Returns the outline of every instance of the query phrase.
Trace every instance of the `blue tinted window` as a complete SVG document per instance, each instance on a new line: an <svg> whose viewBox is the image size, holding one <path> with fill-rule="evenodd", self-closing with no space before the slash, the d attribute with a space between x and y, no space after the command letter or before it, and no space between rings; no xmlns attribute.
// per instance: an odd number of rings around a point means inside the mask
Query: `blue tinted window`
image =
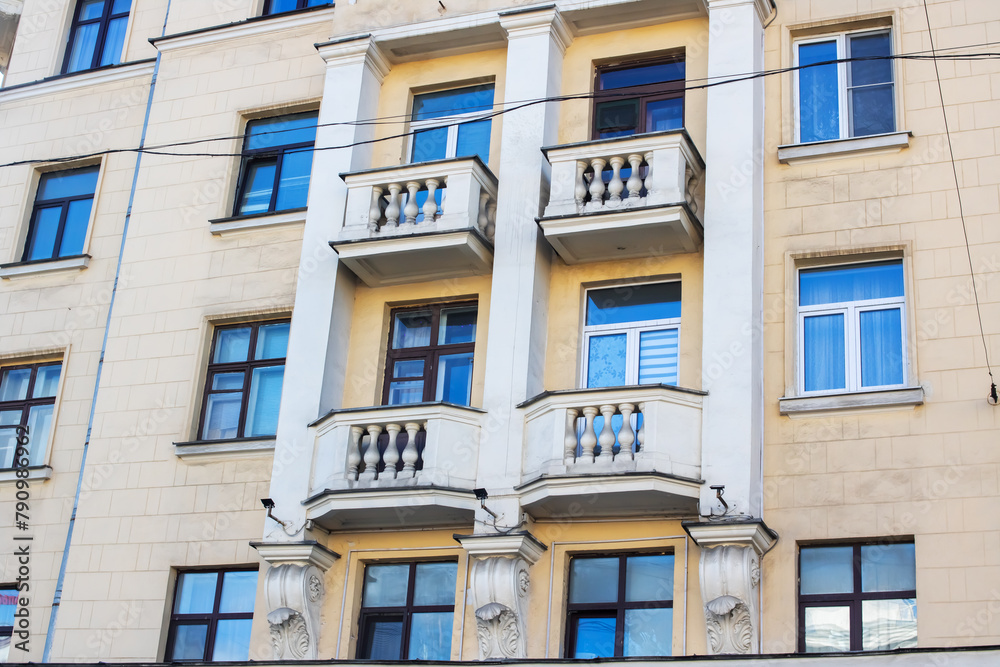
<svg viewBox="0 0 1000 667"><path fill-rule="evenodd" d="M312 112L252 121L247 124L247 132L246 149L254 150L314 142L316 136L317 114Z"/></svg>
<svg viewBox="0 0 1000 667"><path fill-rule="evenodd" d="M87 70L93 68L117 64L121 61L125 36L132 0L79 0L75 13L74 22L71 28L69 42L63 67L63 71L68 73Z"/></svg>
<svg viewBox="0 0 1000 667"><path fill-rule="evenodd" d="M903 268L900 260L886 262L825 268L809 269L800 271L800 306L806 306L897 297L904 296Z"/></svg>
<svg viewBox="0 0 1000 667"><path fill-rule="evenodd" d="M487 84L418 95L414 97L412 120L417 121L438 118L460 114L488 111L492 109L494 94L494 84Z"/></svg>
<svg viewBox="0 0 1000 667"><path fill-rule="evenodd" d="M99 167L94 167L65 171L47 173L42 175L39 181L37 201L42 201L90 195L94 194L98 177Z"/></svg>
<svg viewBox="0 0 1000 667"><path fill-rule="evenodd" d="M828 41L801 45L798 49L799 64L799 122L801 143L836 139L840 137L840 115L838 65L834 63L819 65L815 64L837 60L837 41Z"/></svg>
<svg viewBox="0 0 1000 667"><path fill-rule="evenodd" d="M682 80L685 78L685 62L668 62L601 72L600 77L600 89L607 90Z"/></svg>
<svg viewBox="0 0 1000 667"><path fill-rule="evenodd" d="M638 285L625 285L602 289L592 289L587 292L587 325L617 324L653 320L677 318L681 317L681 282L670 282Z"/></svg>

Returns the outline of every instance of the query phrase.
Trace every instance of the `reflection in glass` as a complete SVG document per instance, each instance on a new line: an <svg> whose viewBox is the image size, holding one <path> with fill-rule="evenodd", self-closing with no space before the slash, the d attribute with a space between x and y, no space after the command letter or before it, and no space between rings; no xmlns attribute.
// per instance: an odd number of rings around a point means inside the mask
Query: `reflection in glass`
<svg viewBox="0 0 1000 667"><path fill-rule="evenodd" d="M245 189L239 211L239 215L246 215L267 212L270 207L270 203L274 186L274 179L277 162L275 158L254 160L248 164L245 179Z"/></svg>
<svg viewBox="0 0 1000 667"><path fill-rule="evenodd" d="M681 282L674 282L632 285L623 285L610 288L587 290L587 325L620 324L653 320L681 318Z"/></svg>
<svg viewBox="0 0 1000 667"><path fill-rule="evenodd" d="M279 211L305 207L307 203L308 188L310 180L313 152L310 148L284 152L281 171L278 186L278 192L275 210Z"/></svg>
<svg viewBox="0 0 1000 667"><path fill-rule="evenodd" d="M459 405L470 405L471 395L473 360L473 352L459 354L443 355L439 358L435 400L453 403Z"/></svg>
<svg viewBox="0 0 1000 667"><path fill-rule="evenodd" d="M430 345L431 335L431 323L432 315L431 311L413 311L415 312L398 313L395 318L393 337L393 349L400 349L416 347L425 347Z"/></svg>
<svg viewBox="0 0 1000 667"><path fill-rule="evenodd" d="M673 608L651 608L649 609L630 609L625 611L624 622L624 656L669 656L672 652L672 632Z"/></svg>
<svg viewBox="0 0 1000 667"><path fill-rule="evenodd" d="M283 380L284 366L274 366L254 369L252 373L246 424L246 437L275 435L277 424Z"/></svg>
<svg viewBox="0 0 1000 667"><path fill-rule="evenodd" d="M898 599L894 600L862 600L862 650L893 650L903 648L912 648L917 646L917 615L915 599Z"/></svg>
<svg viewBox="0 0 1000 667"><path fill-rule="evenodd" d="M618 578L619 558L576 558L571 561L569 603L615 603L618 598Z"/></svg>
<svg viewBox="0 0 1000 667"><path fill-rule="evenodd" d="M63 171L44 173L39 180L37 199L43 201L93 195L95 191L100 168L96 166Z"/></svg>
<svg viewBox="0 0 1000 667"><path fill-rule="evenodd" d="M44 457L46 452L51 426L54 406L51 404L34 406L30 408L28 418L30 441L29 465L36 466L44 464Z"/></svg>
<svg viewBox="0 0 1000 667"><path fill-rule="evenodd" d="M451 640L453 621L453 612L441 612L414 613L411 617L411 623L408 653L408 660L449 660L451 656ZM449 603L453 601L454 588L449 591L452 598Z"/></svg>
<svg viewBox="0 0 1000 667"><path fill-rule="evenodd" d="M837 61L837 42L833 40L799 45L798 50L799 67L798 78L800 143L831 140L840 138L840 118L838 64L829 61ZM816 63L828 63L820 66Z"/></svg>
<svg viewBox="0 0 1000 667"><path fill-rule="evenodd" d="M445 345L474 342L476 333L477 306L442 309L438 345Z"/></svg>
<svg viewBox="0 0 1000 667"><path fill-rule="evenodd" d="M67 214L63 230L63 234L57 256L64 257L82 254L87 228L88 228L93 198L68 202Z"/></svg>
<svg viewBox="0 0 1000 667"><path fill-rule="evenodd" d="M389 607L405 605L409 575L409 564L385 564L383 565L370 565L366 567L363 600L363 607Z"/></svg>
<svg viewBox="0 0 1000 667"><path fill-rule="evenodd" d="M626 601L632 602L645 601L664 601L673 599L673 578L674 556L669 554L650 556L632 556L627 559L626 574Z"/></svg>
<svg viewBox="0 0 1000 667"><path fill-rule="evenodd" d="M800 552L800 595L847 593L854 592L853 579L853 546L841 547L803 547Z"/></svg>
<svg viewBox="0 0 1000 667"><path fill-rule="evenodd" d="M414 133L411 162L415 163L443 159L447 156L448 127L442 127L418 131Z"/></svg>
<svg viewBox="0 0 1000 667"><path fill-rule="evenodd" d="M170 660L196 660L200 661L204 659L208 628L207 624L186 624L175 626L175 633Z"/></svg>
<svg viewBox="0 0 1000 667"><path fill-rule="evenodd" d="M211 613L213 609L218 576L218 572L185 572L180 575L179 591L175 599L174 613L182 614L199 613Z"/></svg>
<svg viewBox="0 0 1000 667"><path fill-rule="evenodd" d="M455 157L465 157L478 155L483 162L488 163L492 121L487 119L463 124L458 126L458 133Z"/></svg>
<svg viewBox="0 0 1000 667"><path fill-rule="evenodd" d="M422 378L424 371L424 359L411 359L394 362L393 373L395 378Z"/></svg>
<svg viewBox="0 0 1000 667"><path fill-rule="evenodd" d="M317 112L304 113L250 121L247 125L246 149L251 150L281 147L315 142L317 118Z"/></svg>
<svg viewBox="0 0 1000 667"><path fill-rule="evenodd" d="M915 548L913 543L902 543L898 544L882 544L866 545L861 547L862 592L878 592L915 590Z"/></svg>
<svg viewBox="0 0 1000 667"><path fill-rule="evenodd" d="M214 644L211 659L215 661L244 661L248 659L251 635L252 619L223 619L218 621L216 628Z"/></svg>
<svg viewBox="0 0 1000 667"><path fill-rule="evenodd" d="M258 360L282 358L286 357L290 326L289 322L264 325L259 327L254 358Z"/></svg>
<svg viewBox="0 0 1000 667"><path fill-rule="evenodd" d="M369 620L366 626L366 631L362 641L362 652L360 657L364 659L381 660L398 660L401 656L403 625L401 617L397 616L385 616Z"/></svg>
<svg viewBox="0 0 1000 667"><path fill-rule="evenodd" d="M222 593L220 603L220 613L230 613L253 612L258 576L258 571L233 571L224 573Z"/></svg>
<svg viewBox="0 0 1000 667"><path fill-rule="evenodd" d="M251 327L241 327L239 328L220 329L218 335L213 363L229 363L246 361L248 357Z"/></svg>
<svg viewBox="0 0 1000 667"><path fill-rule="evenodd" d="M571 649L571 658L588 659L603 657L613 657L615 644L616 620L613 615L609 617L576 617L572 619L575 640Z"/></svg>
<svg viewBox="0 0 1000 667"><path fill-rule="evenodd" d="M675 98L671 99L654 101L647 103L646 114L646 132L664 131L678 129L684 127L683 110L683 98Z"/></svg>
<svg viewBox="0 0 1000 667"><path fill-rule="evenodd" d="M0 468L9 468L13 467L13 460L17 444L16 440L17 438L16 430L12 429L0 429ZM0 425L15 425L21 422L22 414L22 410L8 410L6 411L0 411Z"/></svg>
<svg viewBox="0 0 1000 667"><path fill-rule="evenodd" d="M59 222L63 207L52 207L37 210L31 228L31 236L27 258L29 260L46 259L55 257L55 245Z"/></svg>
<svg viewBox="0 0 1000 667"><path fill-rule="evenodd" d="M26 398L31 374L31 368L24 368L20 369L12 369L4 371L0 383L0 401L7 401L22 400Z"/></svg>
<svg viewBox="0 0 1000 667"><path fill-rule="evenodd" d="M850 650L850 607L807 607L805 611L805 650L810 653L819 652L841 652Z"/></svg>
<svg viewBox="0 0 1000 667"><path fill-rule="evenodd" d="M416 568L416 578L413 604L419 606L453 605L455 598L455 589L457 570L457 562L440 562L438 563L417 563ZM414 657L411 652L410 658Z"/></svg>

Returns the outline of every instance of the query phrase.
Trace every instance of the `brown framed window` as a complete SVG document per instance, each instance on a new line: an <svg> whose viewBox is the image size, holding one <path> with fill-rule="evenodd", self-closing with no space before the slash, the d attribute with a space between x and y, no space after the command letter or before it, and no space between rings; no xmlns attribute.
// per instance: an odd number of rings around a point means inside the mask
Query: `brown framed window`
<svg viewBox="0 0 1000 667"><path fill-rule="evenodd" d="M917 647L915 572L915 551L913 542L879 542L874 543L801 546L799 552L799 630L798 651L803 652L831 652L893 649Z"/></svg>
<svg viewBox="0 0 1000 667"><path fill-rule="evenodd" d="M674 557L672 553L654 554L626 554L610 556L578 556L571 559L567 612L566 658L587 658L641 656L670 656L672 649Z"/></svg>
<svg viewBox="0 0 1000 667"><path fill-rule="evenodd" d="M9 426L23 424L28 426L29 449L29 466L39 466L44 464L47 446L52 425L55 399L61 373L62 363L44 362L40 363L6 367L0 370L0 426ZM12 468L14 453L17 446L15 429L0 429L0 468L7 469Z"/></svg>
<svg viewBox="0 0 1000 667"><path fill-rule="evenodd" d="M357 659L390 660L450 660L456 588L457 565L456 561L377 564L366 565L359 626Z"/></svg>
<svg viewBox="0 0 1000 667"><path fill-rule="evenodd" d="M215 330L205 389L199 432L200 440L216 440L275 436L276 431L290 324L289 320L282 320L219 327Z"/></svg>
<svg viewBox="0 0 1000 667"><path fill-rule="evenodd" d="M684 128L685 62L682 55L654 60L636 61L598 67L596 71L592 139L605 139L644 133Z"/></svg>
<svg viewBox="0 0 1000 667"><path fill-rule="evenodd" d="M214 571L188 571L179 573L175 592L165 657L165 661L248 661L254 604L258 577L258 569L231 569Z"/></svg>
<svg viewBox="0 0 1000 667"><path fill-rule="evenodd" d="M397 405L436 401L465 405L470 405L478 304L466 302L392 310L383 398L383 405Z"/></svg>

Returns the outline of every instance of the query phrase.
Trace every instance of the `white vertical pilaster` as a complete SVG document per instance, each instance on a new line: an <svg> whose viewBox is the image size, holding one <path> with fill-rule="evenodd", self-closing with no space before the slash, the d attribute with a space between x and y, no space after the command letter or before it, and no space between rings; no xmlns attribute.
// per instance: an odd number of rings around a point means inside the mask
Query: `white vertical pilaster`
<svg viewBox="0 0 1000 667"><path fill-rule="evenodd" d="M710 485L725 485L725 498L734 514L761 516L762 380L763 183L762 172L764 91L762 78L709 87L707 95L706 197L704 255L703 389L708 391L703 410L702 475L706 482L701 497L701 513L720 510ZM763 69L763 22L770 10L765 0L708 0L710 32L707 75L712 81Z"/></svg>
<svg viewBox="0 0 1000 667"><path fill-rule="evenodd" d="M380 85L389 67L370 36L333 42L317 47L327 66L316 140L316 147L343 146L334 150L319 150L314 153L307 213L282 394L270 494L276 503L275 514L290 524L286 531L269 519L265 529L265 539L290 540L289 533L301 535L305 512L300 501L309 496L314 442L306 425L342 400L355 280L329 246L343 220L348 190L338 174L370 166L371 144L351 145L374 137L374 125L336 125L376 117Z"/></svg>

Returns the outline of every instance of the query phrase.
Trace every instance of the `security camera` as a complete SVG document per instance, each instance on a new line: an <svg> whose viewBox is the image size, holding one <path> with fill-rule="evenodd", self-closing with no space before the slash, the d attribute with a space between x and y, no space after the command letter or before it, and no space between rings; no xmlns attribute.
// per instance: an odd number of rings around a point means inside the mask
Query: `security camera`
<svg viewBox="0 0 1000 667"><path fill-rule="evenodd" d="M488 498L488 494L485 488L478 488L473 490L474 493L477 500L484 501Z"/></svg>
<svg viewBox="0 0 1000 667"><path fill-rule="evenodd" d="M275 504L273 500L269 498L262 498L261 502L264 508L270 510L274 508Z"/></svg>

